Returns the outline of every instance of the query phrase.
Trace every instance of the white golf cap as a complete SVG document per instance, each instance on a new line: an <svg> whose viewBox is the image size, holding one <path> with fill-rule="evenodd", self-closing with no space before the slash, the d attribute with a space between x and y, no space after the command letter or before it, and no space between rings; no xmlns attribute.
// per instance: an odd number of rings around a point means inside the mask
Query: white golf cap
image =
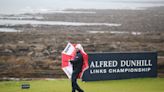
<svg viewBox="0 0 164 92"><path fill-rule="evenodd" d="M83 46L82 48L81 44L77 44L75 47L76 49L83 50Z"/></svg>

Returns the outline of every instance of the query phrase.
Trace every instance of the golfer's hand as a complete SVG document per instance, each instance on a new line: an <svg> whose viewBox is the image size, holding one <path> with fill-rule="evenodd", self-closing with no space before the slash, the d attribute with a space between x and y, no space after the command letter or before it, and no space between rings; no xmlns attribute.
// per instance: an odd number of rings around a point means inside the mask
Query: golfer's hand
<svg viewBox="0 0 164 92"><path fill-rule="evenodd" d="M67 61L70 62L72 60L70 59Z"/></svg>

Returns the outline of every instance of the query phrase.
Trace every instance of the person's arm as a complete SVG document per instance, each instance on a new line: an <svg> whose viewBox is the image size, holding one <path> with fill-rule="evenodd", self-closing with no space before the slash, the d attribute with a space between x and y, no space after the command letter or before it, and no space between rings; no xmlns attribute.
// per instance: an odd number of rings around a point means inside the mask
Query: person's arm
<svg viewBox="0 0 164 92"><path fill-rule="evenodd" d="M71 63L74 64L78 63L78 60L79 62L82 58L82 56L83 55L79 54L73 59L75 60L70 60Z"/></svg>

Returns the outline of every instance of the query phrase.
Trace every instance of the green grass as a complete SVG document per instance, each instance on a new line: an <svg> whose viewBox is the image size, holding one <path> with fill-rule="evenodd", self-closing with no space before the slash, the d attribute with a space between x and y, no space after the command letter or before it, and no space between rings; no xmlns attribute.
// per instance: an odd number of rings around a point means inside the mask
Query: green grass
<svg viewBox="0 0 164 92"><path fill-rule="evenodd" d="M102 81L90 82L82 82L79 80L78 82L81 88L82 88L86 91L84 92L164 92L164 78L139 78L137 79L116 80ZM70 80L66 79L62 80L58 79L60 80L42 80L24 81L6 81L0 82L0 92L71 92L71 84ZM29 89L21 89L21 84L23 84L24 83L29 83L31 88Z"/></svg>

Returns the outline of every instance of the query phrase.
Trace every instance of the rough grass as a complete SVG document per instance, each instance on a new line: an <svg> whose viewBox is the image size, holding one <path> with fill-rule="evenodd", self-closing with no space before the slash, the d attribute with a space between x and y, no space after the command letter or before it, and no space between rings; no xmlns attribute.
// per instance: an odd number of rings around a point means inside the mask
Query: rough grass
<svg viewBox="0 0 164 92"><path fill-rule="evenodd" d="M164 78L138 78L140 79L135 79L117 80L102 81L90 82L82 82L79 80L78 82L81 87L82 88L86 91L84 92L164 92L164 86L163 88L164 82ZM42 80L24 81L6 81L0 82L0 92L71 92L71 84L70 80L66 79L60 79L56 80ZM22 83L26 83L30 84L30 89L21 89L21 84L24 84Z"/></svg>

